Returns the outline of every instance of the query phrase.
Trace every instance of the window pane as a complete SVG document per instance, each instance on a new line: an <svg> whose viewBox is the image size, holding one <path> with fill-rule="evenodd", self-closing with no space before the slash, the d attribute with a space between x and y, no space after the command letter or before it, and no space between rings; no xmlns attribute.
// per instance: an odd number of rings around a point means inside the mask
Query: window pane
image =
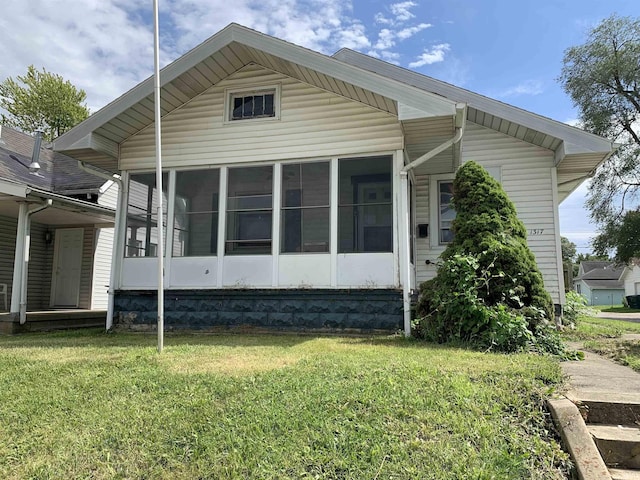
<svg viewBox="0 0 640 480"><path fill-rule="evenodd" d="M282 201L284 207L297 207L328 206L330 201L330 187L329 162L315 162L304 164L294 164L284 165L282 174L283 178L282 185Z"/></svg>
<svg viewBox="0 0 640 480"><path fill-rule="evenodd" d="M242 117L243 105L243 101L242 97L237 97L233 98L233 109L232 118L235 119L241 119Z"/></svg>
<svg viewBox="0 0 640 480"><path fill-rule="evenodd" d="M163 225L166 225L168 174L163 172L163 192L160 197L156 188L156 176L154 172L145 174L135 174L130 176L127 212L126 245L125 256L129 257L144 256L153 256L157 255L158 232L157 227L157 211L161 197L163 208Z"/></svg>
<svg viewBox="0 0 640 480"><path fill-rule="evenodd" d="M453 193L453 181L442 181L438 183L439 195L439 243L441 244L450 243L453 239L454 235L451 229L452 221L456 218L456 213L452 203Z"/></svg>
<svg viewBox="0 0 640 480"><path fill-rule="evenodd" d="M271 254L272 222L272 166L264 167L246 167L229 169L227 211L227 234L225 251L229 254Z"/></svg>
<svg viewBox="0 0 640 480"><path fill-rule="evenodd" d="M381 203L391 202L391 157L387 156L383 157L360 158L354 159L341 159L339 163L339 205L353 205L363 203L383 202ZM379 198L373 199L369 196L365 197L361 189L363 184L375 184L386 185L386 193L379 193Z"/></svg>
<svg viewBox="0 0 640 480"><path fill-rule="evenodd" d="M176 190L174 208L174 242L173 255L180 256L215 255L217 251L218 215L219 169L208 169L206 170L176 172Z"/></svg>
<svg viewBox="0 0 640 480"><path fill-rule="evenodd" d="M253 113L253 101L254 97L252 96L248 96L243 98L243 117L251 117Z"/></svg>
<svg viewBox="0 0 640 480"><path fill-rule="evenodd" d="M339 253L365 252L391 252L393 248L392 225L392 204L387 205L353 206L339 206Z"/></svg>
<svg viewBox="0 0 640 480"><path fill-rule="evenodd" d="M360 252L391 252L393 248L392 226L393 222L393 207L391 174L392 170L391 156L380 157L349 159L341 159L339 163L339 189L338 232L339 242L338 249L339 253Z"/></svg>
<svg viewBox="0 0 640 480"><path fill-rule="evenodd" d="M275 112L274 105L274 94L267 94L265 95L264 96L264 104L265 102L264 111L264 115L267 116L274 116Z"/></svg>
<svg viewBox="0 0 640 480"><path fill-rule="evenodd" d="M288 209L283 211L282 220L282 253L305 252L329 252L330 213L328 207L321 208L297 209Z"/></svg>

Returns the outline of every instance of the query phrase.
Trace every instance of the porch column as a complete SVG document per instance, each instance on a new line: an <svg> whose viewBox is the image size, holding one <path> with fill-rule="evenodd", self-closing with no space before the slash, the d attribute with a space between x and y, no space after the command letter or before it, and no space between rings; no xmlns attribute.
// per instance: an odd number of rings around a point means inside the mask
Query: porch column
<svg viewBox="0 0 640 480"><path fill-rule="evenodd" d="M11 300L10 313L20 313L22 274L24 263L24 252L26 237L26 226L28 219L28 206L26 202L19 202L19 212L16 236L14 262Z"/></svg>
<svg viewBox="0 0 640 480"><path fill-rule="evenodd" d="M400 176L400 219L399 224L400 240L402 244L401 253L401 267L400 271L403 278L401 282L403 289L403 313L404 323L403 328L405 337L411 336L411 301L410 297L411 281L410 237L409 230L411 226L408 192L408 172L401 169Z"/></svg>

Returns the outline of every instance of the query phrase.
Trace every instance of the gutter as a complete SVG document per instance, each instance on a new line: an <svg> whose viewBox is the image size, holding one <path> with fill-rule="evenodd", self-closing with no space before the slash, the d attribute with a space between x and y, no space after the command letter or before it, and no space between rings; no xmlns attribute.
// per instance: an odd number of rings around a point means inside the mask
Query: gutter
<svg viewBox="0 0 640 480"><path fill-rule="evenodd" d="M31 215L48 208L52 205L53 201L51 199L47 199L41 204L29 210L27 209L24 227L24 237L21 239L24 243L22 263L20 294L20 303L19 314L20 324L24 325L26 322L27 296L28 267L30 252L30 231Z"/></svg>
<svg viewBox="0 0 640 480"><path fill-rule="evenodd" d="M462 103L456 104L455 127L455 133L453 137L403 167L400 171L400 200L402 215L405 219L406 230L404 237L405 273L405 279L403 283L403 316L404 320L403 324L405 337L411 336L411 294L410 290L411 282L411 273L409 253L410 251L410 236L408 233L411 223L408 204L411 200L408 197L408 180L409 172L438 154L457 143L462 139L466 125L466 121L467 105Z"/></svg>
<svg viewBox="0 0 640 480"><path fill-rule="evenodd" d="M122 211L124 207L123 202L125 191L124 183L119 175L111 175L89 167L82 161L78 161L79 168L88 173L95 175L108 181L117 183L118 187L118 191L117 204L115 213L114 230L112 250L110 277L108 289L108 303L105 329L108 331L112 327L113 322L115 287L119 277L116 273L117 269L117 262L120 257L117 250L117 246L119 242L121 223Z"/></svg>

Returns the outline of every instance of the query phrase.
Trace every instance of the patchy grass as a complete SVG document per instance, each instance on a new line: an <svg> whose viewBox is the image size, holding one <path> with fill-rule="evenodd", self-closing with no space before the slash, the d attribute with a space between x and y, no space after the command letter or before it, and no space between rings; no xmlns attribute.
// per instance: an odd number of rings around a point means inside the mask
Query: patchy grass
<svg viewBox="0 0 640 480"><path fill-rule="evenodd" d="M549 430L543 402L562 380L557 360L531 355L496 355L416 343L398 338L323 338L288 336L166 336L166 350L159 356L155 350L155 336L71 332L0 338L0 478L183 479L298 479L303 478L366 479L565 478L568 460Z"/></svg>
<svg viewBox="0 0 640 480"><path fill-rule="evenodd" d="M603 338L619 338L625 333L640 333L640 323L618 320L608 319L586 316L580 316L575 329L568 329L563 332L563 337L567 340L579 341Z"/></svg>
<svg viewBox="0 0 640 480"><path fill-rule="evenodd" d="M629 366L640 373L640 341L631 341L604 339L599 340L590 340L584 343L585 349L592 351L601 355L606 356L623 365Z"/></svg>
<svg viewBox="0 0 640 480"><path fill-rule="evenodd" d="M640 340L622 340L623 334L640 334L640 323L584 316L579 319L576 330L568 330L563 333L563 337L567 340L583 341L584 349L600 354L640 372Z"/></svg>

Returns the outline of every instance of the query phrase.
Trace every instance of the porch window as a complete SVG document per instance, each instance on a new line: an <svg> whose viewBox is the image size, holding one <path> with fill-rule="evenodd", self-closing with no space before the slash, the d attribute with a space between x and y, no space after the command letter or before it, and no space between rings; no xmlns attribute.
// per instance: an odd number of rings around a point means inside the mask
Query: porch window
<svg viewBox="0 0 640 480"><path fill-rule="evenodd" d="M315 162L299 164L287 164L282 166L282 204L281 253L306 252L329 252L330 226L330 173L329 162Z"/></svg>
<svg viewBox="0 0 640 480"><path fill-rule="evenodd" d="M368 252L393 252L392 227L393 223L392 168L391 156L346 159L339 159L339 191L338 220L339 253Z"/></svg>
<svg viewBox="0 0 640 480"><path fill-rule="evenodd" d="M156 186L156 173L134 174L130 175L127 211L126 246L125 257L150 257L157 256L158 232L158 224L157 211L160 201L162 201L163 209L162 225L166 227L168 173L164 172L163 177L163 193L159 195Z"/></svg>
<svg viewBox="0 0 640 480"><path fill-rule="evenodd" d="M452 226L452 222L457 215L452 203L453 193L453 181L447 180L449 181L438 181L439 231L439 244L443 245L453 242L454 234L451 228Z"/></svg>
<svg viewBox="0 0 640 480"><path fill-rule="evenodd" d="M225 253L230 254L271 254L272 234L272 210L273 166L260 166L258 167L251 167L229 168L228 181L226 236Z"/></svg>
<svg viewBox="0 0 640 480"><path fill-rule="evenodd" d="M208 170L185 171L177 171L176 176L175 199L174 205L173 256L205 256L216 255L218 238L218 217L219 183L220 174L218 169L206 169Z"/></svg>

